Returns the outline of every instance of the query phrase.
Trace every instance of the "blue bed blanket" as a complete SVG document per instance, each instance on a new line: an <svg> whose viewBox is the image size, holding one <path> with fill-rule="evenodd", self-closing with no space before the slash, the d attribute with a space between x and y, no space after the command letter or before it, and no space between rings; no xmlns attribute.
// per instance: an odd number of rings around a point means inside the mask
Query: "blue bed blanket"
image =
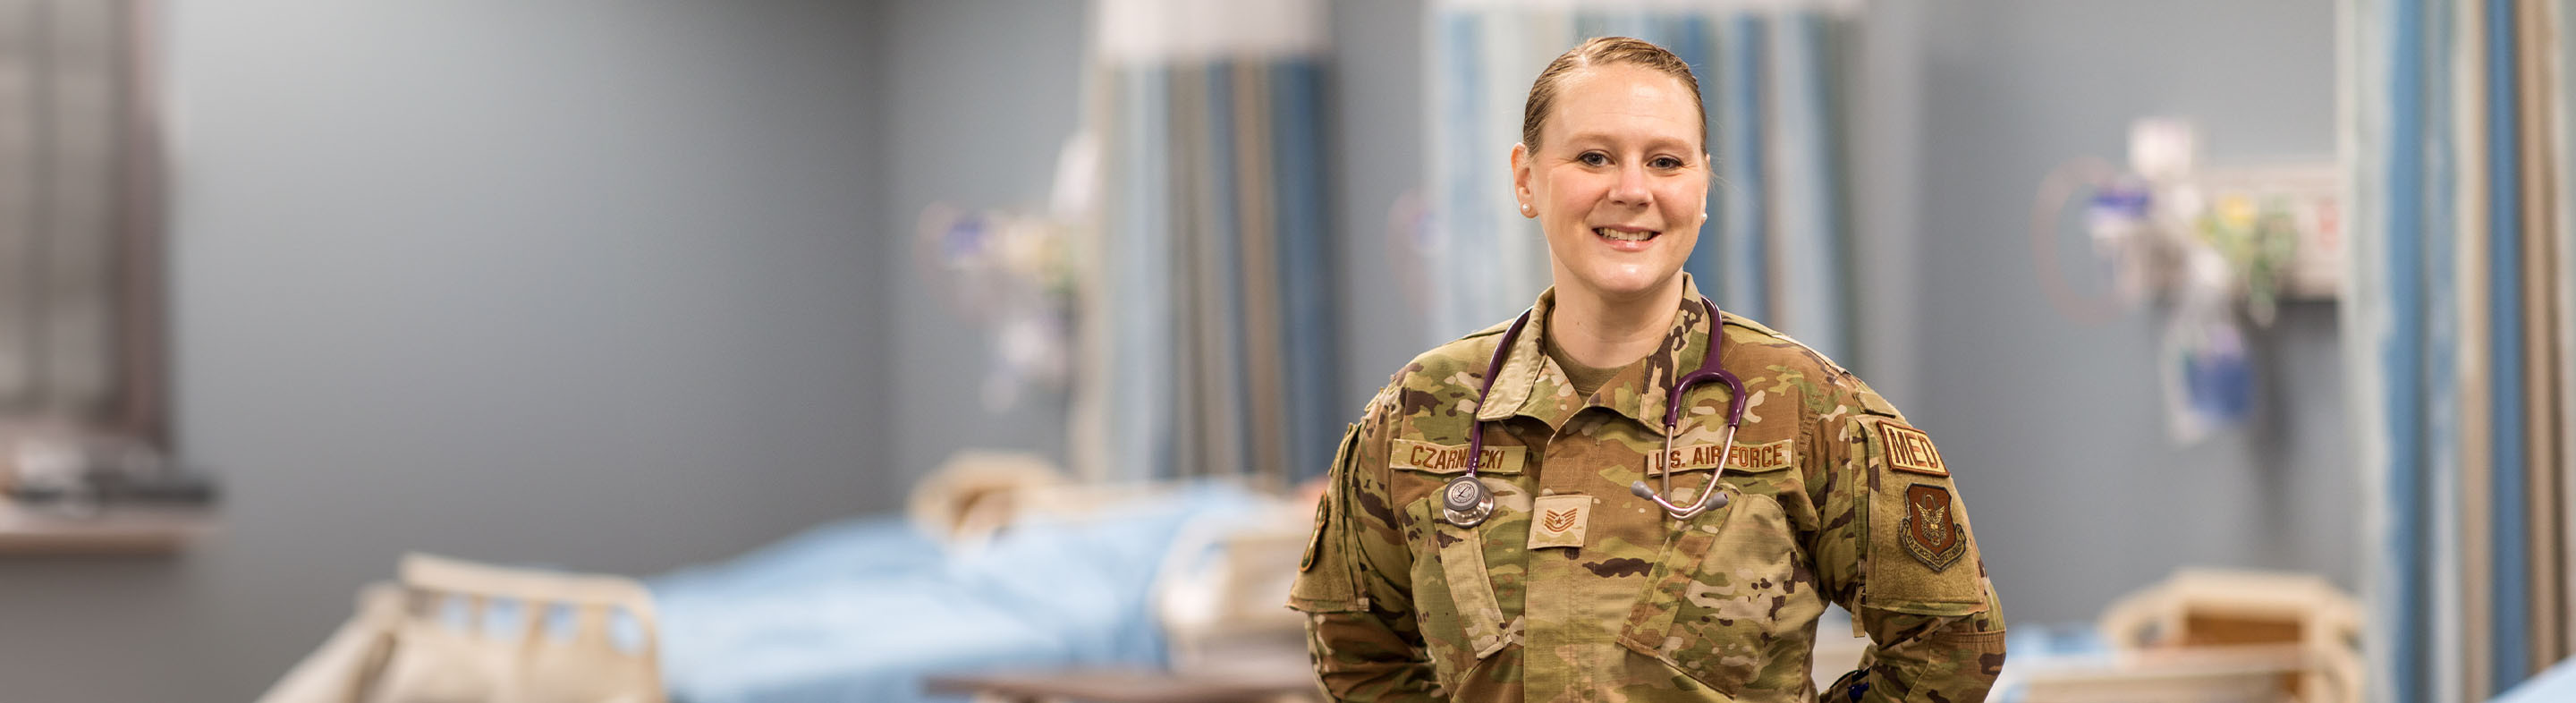
<svg viewBox="0 0 2576 703"><path fill-rule="evenodd" d="M2540 703L2576 701L2576 660L2567 660L2553 666L2534 676L2493 699L2493 703Z"/></svg>
<svg viewBox="0 0 2576 703"><path fill-rule="evenodd" d="M924 693L925 675L1082 665L1161 666L1166 650L1149 605L1157 570L1182 526L1201 516L1244 515L1257 499L1237 487L1199 484L1098 517L1018 522L980 550L954 556L899 517L862 518L827 525L727 562L686 569L647 580L657 606L664 679L674 699L690 703L957 700Z"/></svg>

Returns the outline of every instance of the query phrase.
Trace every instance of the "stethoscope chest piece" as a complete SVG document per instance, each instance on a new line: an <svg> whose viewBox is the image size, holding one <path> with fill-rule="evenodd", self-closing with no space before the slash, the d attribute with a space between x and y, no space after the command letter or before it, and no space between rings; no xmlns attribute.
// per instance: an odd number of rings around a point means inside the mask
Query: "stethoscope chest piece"
<svg viewBox="0 0 2576 703"><path fill-rule="evenodd" d="M1441 494L1444 521L1463 528L1474 527L1489 517L1493 511L1494 500L1492 492L1473 474L1456 477L1444 484Z"/></svg>

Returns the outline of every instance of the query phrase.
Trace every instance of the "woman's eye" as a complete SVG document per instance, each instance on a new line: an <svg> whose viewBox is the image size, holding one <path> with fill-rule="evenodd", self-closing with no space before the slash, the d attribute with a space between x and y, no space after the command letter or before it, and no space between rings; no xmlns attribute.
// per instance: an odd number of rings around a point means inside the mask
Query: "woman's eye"
<svg viewBox="0 0 2576 703"><path fill-rule="evenodd" d="M1586 152L1578 156L1578 161L1586 165L1593 166L1599 166L1606 165L1609 160L1607 156L1599 152Z"/></svg>
<svg viewBox="0 0 2576 703"><path fill-rule="evenodd" d="M1684 166L1683 162L1677 158L1668 157L1659 157L1652 162L1653 166L1659 169L1669 170L1680 168Z"/></svg>

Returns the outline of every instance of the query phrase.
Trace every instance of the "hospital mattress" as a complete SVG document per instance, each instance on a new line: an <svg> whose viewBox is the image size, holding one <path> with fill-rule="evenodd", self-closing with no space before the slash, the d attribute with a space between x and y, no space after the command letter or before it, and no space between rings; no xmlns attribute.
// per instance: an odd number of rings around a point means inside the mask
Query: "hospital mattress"
<svg viewBox="0 0 2576 703"><path fill-rule="evenodd" d="M1197 485L1087 516L1038 516L1025 519L972 551L954 551L898 517L863 518L827 525L726 562L690 568L646 580L659 613L663 678L673 698L686 703L794 703L830 701L949 701L926 693L921 682L928 675L1085 666L1161 666L1167 650L1151 612L1152 585L1176 535L1195 519L1250 512L1259 500L1248 492L1222 485Z"/></svg>

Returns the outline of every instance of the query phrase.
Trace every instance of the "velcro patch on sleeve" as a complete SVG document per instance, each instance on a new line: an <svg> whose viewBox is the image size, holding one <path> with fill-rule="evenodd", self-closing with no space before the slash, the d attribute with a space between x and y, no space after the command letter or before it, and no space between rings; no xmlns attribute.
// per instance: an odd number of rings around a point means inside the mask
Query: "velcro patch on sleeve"
<svg viewBox="0 0 2576 703"><path fill-rule="evenodd" d="M1937 450L1927 434L1907 426L1891 422L1879 423L1888 467L1898 470L1932 476L1946 477L1950 475Z"/></svg>
<svg viewBox="0 0 2576 703"><path fill-rule="evenodd" d="M1862 600L1865 606L1888 611L1947 617L1974 613L1986 607L1977 546L1955 486L1923 433L1901 425L1878 423L1879 430L1867 433L1872 461L1884 467L1869 487L1868 554Z"/></svg>
<svg viewBox="0 0 2576 703"><path fill-rule="evenodd" d="M1330 518L1329 508L1331 497L1327 495L1318 500L1314 525L1310 529L1310 536L1299 567L1300 573L1311 571L1322 548Z"/></svg>

